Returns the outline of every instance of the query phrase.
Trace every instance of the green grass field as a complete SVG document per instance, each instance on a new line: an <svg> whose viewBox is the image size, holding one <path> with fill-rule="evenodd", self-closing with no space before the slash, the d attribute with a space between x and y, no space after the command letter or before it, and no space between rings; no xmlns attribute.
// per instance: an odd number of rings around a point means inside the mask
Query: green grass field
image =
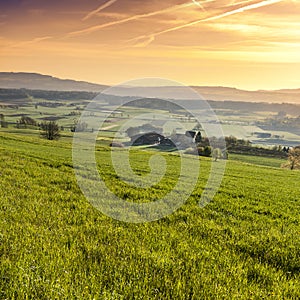
<svg viewBox="0 0 300 300"><path fill-rule="evenodd" d="M222 184L215 198L204 208L199 208L198 203L211 161L201 157L202 176L187 203L171 215L155 222L140 224L125 223L111 219L97 210L86 200L77 184L72 165L72 154L71 136L66 135L59 141L46 141L33 134L9 133L2 129L0 136L0 299L300 299L300 172L280 169L281 160L230 155ZM109 162L109 147L97 146L100 172L112 189L118 190L118 182ZM138 150L133 150L133 168L143 173L147 171L145 160ZM171 173L177 174L172 168L179 157L165 153ZM173 178L166 178L155 188L161 192L172 183ZM134 190L123 185L119 191L126 191L132 201L138 200ZM140 191L139 197L147 199L147 195ZM145 156L151 156L153 152L148 151Z"/></svg>

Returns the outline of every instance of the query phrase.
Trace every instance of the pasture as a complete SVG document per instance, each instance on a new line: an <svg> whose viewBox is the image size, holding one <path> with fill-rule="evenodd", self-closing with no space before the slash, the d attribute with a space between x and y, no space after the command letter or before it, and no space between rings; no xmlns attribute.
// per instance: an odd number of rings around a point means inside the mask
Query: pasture
<svg viewBox="0 0 300 300"><path fill-rule="evenodd" d="M196 187L187 202L173 214L155 222L140 224L125 223L111 219L97 210L86 200L77 184L72 163L71 133L67 133L58 141L45 141L28 129L20 131L9 128L0 130L0 299L201 299L300 299L300 172L280 169L281 160L233 155L229 157L221 186L213 201L203 208L198 207L198 201L205 185L211 162L208 158L201 158L201 175ZM137 201L141 198L147 199L153 190L139 191L121 183L115 175L110 162L110 148L100 143L96 146L99 171L110 188L117 193L126 193L128 201ZM145 160L157 151L132 149L132 164L136 171L143 170L142 175L148 171ZM163 193L172 187L174 179L169 176L154 187L157 193ZM169 162L167 171L175 175L178 156L161 152Z"/></svg>

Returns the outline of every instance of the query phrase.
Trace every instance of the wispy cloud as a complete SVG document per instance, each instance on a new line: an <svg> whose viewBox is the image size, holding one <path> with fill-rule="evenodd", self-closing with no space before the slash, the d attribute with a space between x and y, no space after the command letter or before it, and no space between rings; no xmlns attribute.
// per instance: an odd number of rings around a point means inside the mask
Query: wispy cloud
<svg viewBox="0 0 300 300"><path fill-rule="evenodd" d="M140 19L154 16L182 9L193 6L197 3L197 7L198 6L204 7L200 3L196 1L191 1L193 2L190 2L179 5L172 6L165 9L160 10L148 13L136 15L126 18L123 19L110 22L99 25L92 26L87 28L69 33L71 36L91 33L99 30L105 28L121 24ZM214 2L217 0L203 0L202 3Z"/></svg>
<svg viewBox="0 0 300 300"><path fill-rule="evenodd" d="M245 1L241 1L237 2L235 1L228 3L230 4L225 5L225 7L230 7L239 5L243 5L250 2L253 2L253 0L243 0Z"/></svg>
<svg viewBox="0 0 300 300"><path fill-rule="evenodd" d="M135 47L144 47L148 45L153 41L154 41L155 37L152 35L147 35L149 36L145 36L137 38L135 43L134 46Z"/></svg>
<svg viewBox="0 0 300 300"><path fill-rule="evenodd" d="M123 19L110 22L99 25L89 27L85 29L80 30L69 33L69 35L77 35L86 34L97 31L104 28L116 25L125 23L143 18L159 15L160 14L169 12L191 6L195 4L191 3L192 2L180 5L177 5L161 10L143 14L136 15Z"/></svg>
<svg viewBox="0 0 300 300"><path fill-rule="evenodd" d="M20 42L9 45L9 47L13 47L12 48L16 47L20 47L33 44L41 42L45 40L48 40L54 37L50 36L44 36L42 37L38 37L31 40Z"/></svg>
<svg viewBox="0 0 300 300"><path fill-rule="evenodd" d="M90 12L83 18L81 19L84 21L90 18L106 8L110 6L116 2L118 0L110 0L100 6L96 9Z"/></svg>
<svg viewBox="0 0 300 300"><path fill-rule="evenodd" d="M284 1L285 0L265 0L260 2L243 6L239 8L225 12L215 16L209 17L199 22L215 20L218 19L235 14L242 13L242 12L258 8L274 4Z"/></svg>
<svg viewBox="0 0 300 300"><path fill-rule="evenodd" d="M140 36L136 38L130 40L127 42L132 42L132 41L137 43L137 45L141 45L146 46L156 39L155 38L155 37L166 33L175 31L196 25L200 23L217 20L228 16L241 13L250 10L270 5L284 1L285 0L266 0L262 1L247 5L234 9L224 12L208 17L201 19L196 20L185 24L173 27L154 33L147 35ZM236 4L232 3L232 5L238 5ZM148 44L145 42L148 41ZM248 0L245 1L248 2Z"/></svg>

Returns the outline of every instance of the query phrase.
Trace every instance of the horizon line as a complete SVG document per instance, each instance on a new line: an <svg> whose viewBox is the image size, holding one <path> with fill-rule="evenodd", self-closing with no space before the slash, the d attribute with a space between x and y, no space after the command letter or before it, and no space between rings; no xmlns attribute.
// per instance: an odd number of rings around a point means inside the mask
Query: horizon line
<svg viewBox="0 0 300 300"><path fill-rule="evenodd" d="M118 86L126 86L130 87L131 85L122 84L122 82L116 84L106 83L93 82L82 79L76 79L68 77L67 78L61 77L58 75L52 75L48 74L40 73L36 71L0 71L0 74L6 73L9 74L29 74L43 76L64 81L72 81L84 83L93 85L97 85L109 87ZM179 85L172 85L171 87L195 87L202 88L200 87L215 88L223 88L234 89L249 92L274 92L278 91L279 92L283 90L300 90L300 85L299 87L291 88L281 87L277 89L248 89L240 87L235 86L219 85L209 85L189 84L185 84L178 82ZM162 86L156 85L150 86L139 86L139 88L144 87L170 87L169 85ZM153 77L146 76L142 78L157 79L161 77ZM142 79L140 78L134 78L129 81L137 79ZM129 80L123 81L125 84ZM160 79L167 79L162 77Z"/></svg>

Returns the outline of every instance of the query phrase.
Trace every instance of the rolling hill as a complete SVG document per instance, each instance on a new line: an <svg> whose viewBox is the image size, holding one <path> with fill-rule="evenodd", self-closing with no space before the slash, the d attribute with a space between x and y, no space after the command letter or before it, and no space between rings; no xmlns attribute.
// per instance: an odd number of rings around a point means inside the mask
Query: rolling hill
<svg viewBox="0 0 300 300"><path fill-rule="evenodd" d="M109 86L98 84L82 81L78 81L67 79L62 79L51 76L34 73L28 73L22 72L18 73L10 72L0 72L0 88L11 88L18 89L22 88L44 90L69 91L77 91L100 92ZM248 91L235 88L216 86L191 86L207 100L222 101L235 101L258 102L283 103L295 103L300 104L300 89L289 89ZM167 89L171 94L178 93L180 94L181 87L176 86L172 87L167 86ZM146 90L149 95L152 95L151 87L147 87ZM165 89L163 86L161 89Z"/></svg>
<svg viewBox="0 0 300 300"><path fill-rule="evenodd" d="M68 91L78 91L99 92L106 88L106 86L82 81L78 81L67 79L61 79L47 75L45 75L34 73L26 73L22 72L18 73L10 72L0 72L0 88L7 88L18 89L23 88L30 89L45 90Z"/></svg>

